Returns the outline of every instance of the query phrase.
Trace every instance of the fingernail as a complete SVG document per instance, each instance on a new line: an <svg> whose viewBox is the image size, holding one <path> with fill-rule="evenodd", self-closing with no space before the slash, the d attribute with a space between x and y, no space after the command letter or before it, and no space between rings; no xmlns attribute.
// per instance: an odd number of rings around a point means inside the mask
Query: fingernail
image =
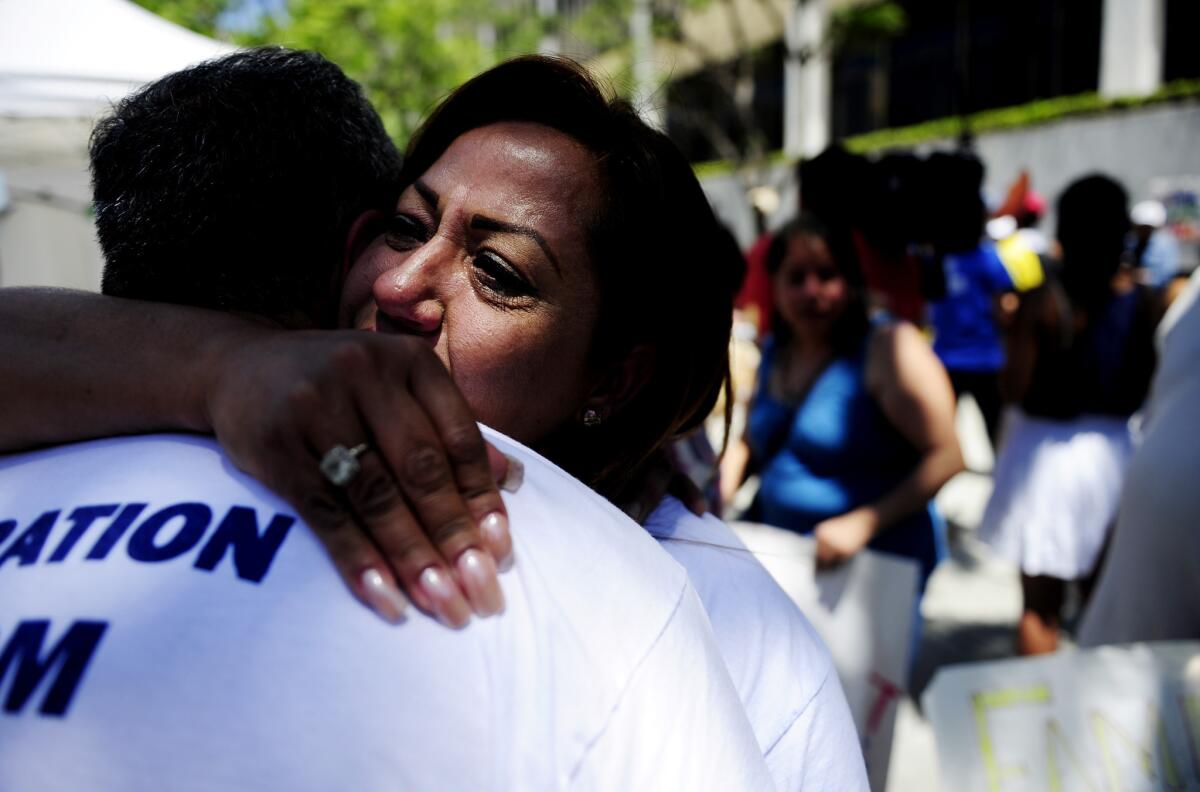
<svg viewBox="0 0 1200 792"><path fill-rule="evenodd" d="M381 618L389 623L395 624L403 621L408 602L402 592L394 585L388 582L378 570L369 567L360 575L360 585L364 596L373 609Z"/></svg>
<svg viewBox="0 0 1200 792"><path fill-rule="evenodd" d="M470 619L471 609L451 577L436 567L428 567L421 574L419 578L422 587L433 603L437 618L448 626L456 628L464 626Z"/></svg>
<svg viewBox="0 0 1200 792"><path fill-rule="evenodd" d="M494 551L498 548L505 548L506 551L502 557L496 560L501 571L507 571L512 565L512 544L507 517L500 511L488 513L480 522L480 528L490 548Z"/></svg>
<svg viewBox="0 0 1200 792"><path fill-rule="evenodd" d="M514 493L518 491L523 482L525 470L523 463L511 455L505 454L508 465L504 480L500 484L500 488L505 491L510 493Z"/></svg>
<svg viewBox="0 0 1200 792"><path fill-rule="evenodd" d="M469 548L460 555L456 564L459 575L467 592L468 597L476 613L481 616L491 616L504 610L504 598L497 579L496 566L489 554L474 548Z"/></svg>

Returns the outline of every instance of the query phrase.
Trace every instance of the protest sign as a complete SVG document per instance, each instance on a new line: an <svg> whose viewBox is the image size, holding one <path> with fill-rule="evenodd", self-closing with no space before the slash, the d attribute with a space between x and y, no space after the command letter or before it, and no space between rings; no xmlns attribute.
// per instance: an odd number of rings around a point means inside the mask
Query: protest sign
<svg viewBox="0 0 1200 792"><path fill-rule="evenodd" d="M734 530L811 622L828 647L842 683L863 748L872 789L881 791L885 788L898 700L906 692L919 572L915 562L864 550L836 570L815 572L815 539L763 524L735 523Z"/></svg>
<svg viewBox="0 0 1200 792"><path fill-rule="evenodd" d="M1035 658L1021 658L948 667L938 673L922 699L935 732L943 790L1100 792L1110 790L1200 790L1200 642L1170 642L1063 652Z"/></svg>

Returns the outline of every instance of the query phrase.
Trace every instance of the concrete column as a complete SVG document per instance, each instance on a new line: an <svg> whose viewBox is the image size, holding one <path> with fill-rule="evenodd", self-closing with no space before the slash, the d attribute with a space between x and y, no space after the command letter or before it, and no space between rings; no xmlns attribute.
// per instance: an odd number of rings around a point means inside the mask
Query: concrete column
<svg viewBox="0 0 1200 792"><path fill-rule="evenodd" d="M786 49L784 83L784 152L791 157L809 157L818 153L828 145L830 138L832 72L830 50L826 41L829 19L828 0L798 0L790 11L785 32Z"/></svg>
<svg viewBox="0 0 1200 792"><path fill-rule="evenodd" d="M1099 89L1102 96L1111 97L1148 95L1156 91L1162 83L1165 44L1165 0L1104 0L1103 9Z"/></svg>

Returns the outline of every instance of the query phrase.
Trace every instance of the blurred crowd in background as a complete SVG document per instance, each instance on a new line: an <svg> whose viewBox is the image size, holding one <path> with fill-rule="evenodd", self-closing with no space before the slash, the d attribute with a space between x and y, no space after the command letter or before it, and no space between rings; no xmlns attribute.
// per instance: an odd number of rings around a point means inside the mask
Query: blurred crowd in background
<svg viewBox="0 0 1200 792"><path fill-rule="evenodd" d="M1041 195L1035 173L1021 172L1003 196L984 195L985 164L969 148L926 155L894 153L871 159L835 145L797 165L799 217L776 233L763 232L746 253L747 269L735 315L733 437L721 465L695 468L728 519L754 520L817 535L819 556L836 563L864 547L915 558L926 581L945 553L945 525L932 497L963 465L955 441L937 428L953 425L954 401L968 393L981 413L995 455L994 486L977 533L996 553L1020 567L1023 608L1012 648L1022 655L1056 650L1070 586L1077 609L1085 604L1106 561L1127 589L1085 625L1090 642L1196 637L1189 607L1176 601L1176 582L1149 582L1164 567L1140 548L1133 572L1110 549L1126 540L1191 557L1182 534L1200 518L1200 504L1165 506L1136 492L1121 496L1137 440L1148 431L1191 436L1196 426L1195 406L1168 416L1145 414L1169 308L1189 309L1191 265L1161 201L1131 202L1125 186L1100 172L1081 173L1059 196ZM914 364L896 328L916 329L941 365ZM1189 469L1171 450L1142 451L1140 467ZM1139 486L1173 487L1171 470L1139 478ZM1056 227L1042 227L1050 201L1056 207ZM1144 613L1129 603L1143 598L1150 603ZM1128 589L1148 587L1156 592L1143 597Z"/></svg>

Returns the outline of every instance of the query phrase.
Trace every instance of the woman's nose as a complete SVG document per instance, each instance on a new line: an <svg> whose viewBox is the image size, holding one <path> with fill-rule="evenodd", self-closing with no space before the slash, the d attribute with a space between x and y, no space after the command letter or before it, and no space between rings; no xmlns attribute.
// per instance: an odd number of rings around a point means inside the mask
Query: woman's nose
<svg viewBox="0 0 1200 792"><path fill-rule="evenodd" d="M805 277L803 283L803 294L809 298L817 298L820 294L822 284L818 276L814 274L810 274Z"/></svg>
<svg viewBox="0 0 1200 792"><path fill-rule="evenodd" d="M402 263L380 275L373 284L373 296L380 313L380 330L390 325L394 331L434 336L440 331L445 312L445 304L442 292L449 275L446 269L449 253L446 242L435 237L409 254Z"/></svg>

